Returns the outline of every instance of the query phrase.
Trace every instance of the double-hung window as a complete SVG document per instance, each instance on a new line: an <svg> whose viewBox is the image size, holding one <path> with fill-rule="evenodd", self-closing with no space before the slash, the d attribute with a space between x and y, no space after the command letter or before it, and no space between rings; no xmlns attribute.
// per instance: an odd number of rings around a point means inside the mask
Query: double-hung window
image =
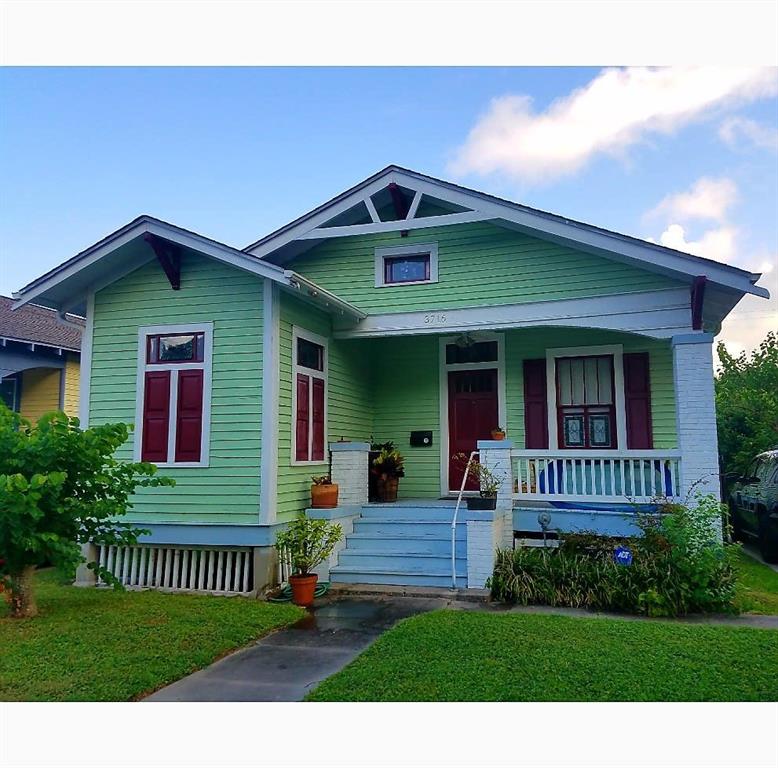
<svg viewBox="0 0 778 768"><path fill-rule="evenodd" d="M591 356L565 357L556 358L556 381L559 446L566 449L609 449L617 447L617 438L614 382L614 364L612 354Z"/></svg>
<svg viewBox="0 0 778 768"><path fill-rule="evenodd" d="M438 281L438 248L436 243L401 246L378 247L375 251L375 287L384 287L433 283Z"/></svg>
<svg viewBox="0 0 778 768"><path fill-rule="evenodd" d="M141 460L169 466L207 466L210 411L210 394L212 339L212 323L203 323L194 325L142 327L139 332L138 398L136 420L136 457Z"/></svg>
<svg viewBox="0 0 778 768"><path fill-rule="evenodd" d="M300 328L293 328L293 384L292 388L293 410L292 441L292 460L293 464L308 463L325 463L327 380L327 343L325 339Z"/></svg>

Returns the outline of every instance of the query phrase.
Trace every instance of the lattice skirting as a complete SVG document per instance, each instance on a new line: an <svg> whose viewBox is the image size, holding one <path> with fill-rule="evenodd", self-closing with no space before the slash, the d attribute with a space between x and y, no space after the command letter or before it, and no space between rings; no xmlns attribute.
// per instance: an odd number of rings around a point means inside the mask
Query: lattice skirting
<svg viewBox="0 0 778 768"><path fill-rule="evenodd" d="M151 588L174 591L186 591L225 594L247 594L253 590L253 565L252 550L244 548L218 548L140 545L131 547L120 547L112 545L98 545L98 562L129 588Z"/></svg>

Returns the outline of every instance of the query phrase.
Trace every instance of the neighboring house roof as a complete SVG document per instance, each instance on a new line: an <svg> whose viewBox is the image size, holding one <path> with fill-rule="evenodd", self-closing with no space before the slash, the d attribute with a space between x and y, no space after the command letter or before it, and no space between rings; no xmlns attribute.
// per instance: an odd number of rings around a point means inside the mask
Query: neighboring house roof
<svg viewBox="0 0 778 768"><path fill-rule="evenodd" d="M83 318L73 315L67 315L67 323L63 322L55 310L29 304L15 311L13 310L14 300L8 297L0 296L0 338L15 341L38 344L60 349L79 351L81 347L82 329L85 323Z"/></svg>
<svg viewBox="0 0 778 768"><path fill-rule="evenodd" d="M755 285L761 275L716 261L685 253L646 241L506 200L394 165L390 165L320 206L248 246L243 250L270 261L285 263L304 250L315 245L324 238L449 224L471 221L488 221L580 249L634 263L644 268L687 279L702 276L727 288L768 298L768 290ZM457 206L457 212L448 215L414 219L410 211L405 221L376 221L375 210L370 198L390 184L401 185L419 194ZM364 202L373 219L372 223L353 226L333 226L329 221Z"/></svg>

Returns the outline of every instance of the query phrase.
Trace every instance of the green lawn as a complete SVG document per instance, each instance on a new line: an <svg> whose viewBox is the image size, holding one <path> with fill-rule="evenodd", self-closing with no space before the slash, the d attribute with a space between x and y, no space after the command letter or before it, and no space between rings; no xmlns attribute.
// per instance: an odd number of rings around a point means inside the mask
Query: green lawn
<svg viewBox="0 0 778 768"><path fill-rule="evenodd" d="M778 572L759 562L740 550L737 555L738 585L736 604L741 611L750 613L767 614L778 614Z"/></svg>
<svg viewBox="0 0 778 768"><path fill-rule="evenodd" d="M443 610L402 621L341 672L326 680L308 698L315 701L775 701L778 697L778 630L683 624L658 621L638 621L523 614L501 614Z"/></svg>
<svg viewBox="0 0 778 768"><path fill-rule="evenodd" d="M0 700L90 701L95 700L125 701L174 681L258 637L300 618L304 611L293 606L272 604L250 599L166 594L155 592L120 592L63 586L55 571L45 571L38 575L40 617L23 621L6 617L4 600L0 600Z"/></svg>

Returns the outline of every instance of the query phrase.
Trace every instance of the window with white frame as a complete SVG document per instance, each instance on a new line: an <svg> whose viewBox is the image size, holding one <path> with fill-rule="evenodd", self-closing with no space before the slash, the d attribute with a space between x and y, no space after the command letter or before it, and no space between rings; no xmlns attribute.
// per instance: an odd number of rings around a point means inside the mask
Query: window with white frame
<svg viewBox="0 0 778 768"><path fill-rule="evenodd" d="M212 323L203 323L198 325L156 326L139 329L138 386L136 413L136 457L141 460L168 466L208 466L212 340Z"/></svg>
<svg viewBox="0 0 778 768"><path fill-rule="evenodd" d="M293 332L292 431L292 464L321 463L325 462L325 447L327 424L326 404L327 400L327 340L300 328L294 328Z"/></svg>
<svg viewBox="0 0 778 768"><path fill-rule="evenodd" d="M438 250L436 242L429 244L411 244L413 245L375 248L375 287L410 285L438 282Z"/></svg>

